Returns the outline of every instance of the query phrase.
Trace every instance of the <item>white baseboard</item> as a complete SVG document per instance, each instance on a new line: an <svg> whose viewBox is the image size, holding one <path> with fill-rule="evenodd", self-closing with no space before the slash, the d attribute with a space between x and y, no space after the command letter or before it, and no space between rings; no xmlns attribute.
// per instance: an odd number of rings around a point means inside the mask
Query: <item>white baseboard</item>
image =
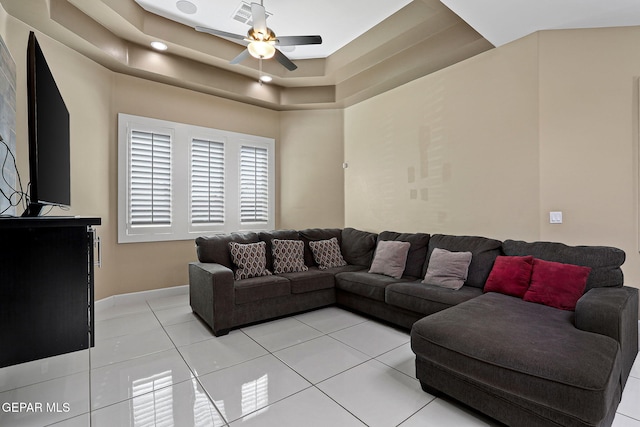
<svg viewBox="0 0 640 427"><path fill-rule="evenodd" d="M182 285L173 287L150 290L111 296L94 302L95 310L101 310L118 305L124 305L144 302L149 299L168 297L185 294L189 292L189 285Z"/></svg>

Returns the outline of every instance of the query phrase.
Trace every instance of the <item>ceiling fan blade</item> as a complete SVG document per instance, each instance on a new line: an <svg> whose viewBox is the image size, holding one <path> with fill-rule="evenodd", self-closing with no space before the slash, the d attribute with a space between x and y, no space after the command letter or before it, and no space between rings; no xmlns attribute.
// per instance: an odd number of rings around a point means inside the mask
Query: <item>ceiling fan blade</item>
<svg viewBox="0 0 640 427"><path fill-rule="evenodd" d="M252 19L253 23L253 27L255 31L263 34L267 34L266 16L266 12L264 6L256 3L251 3Z"/></svg>
<svg viewBox="0 0 640 427"><path fill-rule="evenodd" d="M290 71L297 69L297 66L279 50L277 49L276 48L274 58L282 65Z"/></svg>
<svg viewBox="0 0 640 427"><path fill-rule="evenodd" d="M277 44L281 46L307 45L316 44L322 44L322 37L318 35L310 35L308 36L287 36L277 37Z"/></svg>
<svg viewBox="0 0 640 427"><path fill-rule="evenodd" d="M231 59L230 64L237 64L243 61L249 57L250 55L249 51L246 49L245 49L237 56L232 60Z"/></svg>
<svg viewBox="0 0 640 427"><path fill-rule="evenodd" d="M236 40L240 40L244 41L246 37L246 36L239 35L234 33L231 33L223 31L200 26L196 26L195 28L197 31L207 33L213 35L227 38Z"/></svg>

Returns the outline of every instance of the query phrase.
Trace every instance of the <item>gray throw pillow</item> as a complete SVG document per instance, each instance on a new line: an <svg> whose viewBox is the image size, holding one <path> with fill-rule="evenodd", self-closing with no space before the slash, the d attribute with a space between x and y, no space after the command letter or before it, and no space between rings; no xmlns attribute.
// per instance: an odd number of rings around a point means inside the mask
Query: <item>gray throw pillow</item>
<svg viewBox="0 0 640 427"><path fill-rule="evenodd" d="M401 278L405 269L407 257L411 245L409 242L395 241L384 241L380 240L377 245L373 261L370 268L369 273L383 274L397 279Z"/></svg>
<svg viewBox="0 0 640 427"><path fill-rule="evenodd" d="M435 248L432 253L430 258L425 277L422 283L434 285L454 290L460 289L464 284L467 279L468 271L472 256L472 252L452 252L439 248Z"/></svg>

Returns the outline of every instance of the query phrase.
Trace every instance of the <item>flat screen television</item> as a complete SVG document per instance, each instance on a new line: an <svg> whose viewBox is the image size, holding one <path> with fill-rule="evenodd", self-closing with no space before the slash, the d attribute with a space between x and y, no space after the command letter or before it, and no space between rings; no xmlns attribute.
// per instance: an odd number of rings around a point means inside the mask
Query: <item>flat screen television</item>
<svg viewBox="0 0 640 427"><path fill-rule="evenodd" d="M43 207L48 205L70 207L70 136L69 113L34 33L30 31L27 53L28 133L30 179L29 190L29 201L23 216L39 216Z"/></svg>

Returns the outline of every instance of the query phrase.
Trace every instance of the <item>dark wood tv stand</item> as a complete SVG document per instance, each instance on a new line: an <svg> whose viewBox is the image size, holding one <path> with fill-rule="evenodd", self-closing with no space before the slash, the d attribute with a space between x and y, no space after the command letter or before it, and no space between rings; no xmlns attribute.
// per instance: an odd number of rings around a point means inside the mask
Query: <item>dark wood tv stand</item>
<svg viewBox="0 0 640 427"><path fill-rule="evenodd" d="M101 218L57 217L14 218L0 218L0 367L6 366L89 348L94 345L94 273L93 250L94 237L91 227L101 224Z"/></svg>

